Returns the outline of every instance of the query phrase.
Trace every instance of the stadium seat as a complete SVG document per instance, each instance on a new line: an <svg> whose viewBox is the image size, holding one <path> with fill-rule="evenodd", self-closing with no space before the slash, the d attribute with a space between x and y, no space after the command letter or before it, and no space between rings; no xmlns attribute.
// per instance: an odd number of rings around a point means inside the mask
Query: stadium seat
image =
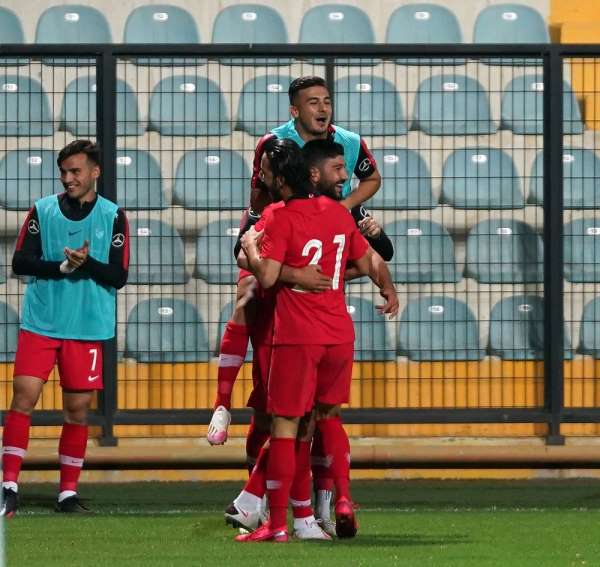
<svg viewBox="0 0 600 567"><path fill-rule="evenodd" d="M288 75L267 75L254 78L244 84L240 98L237 115L236 130L244 131L255 136L260 136L282 123L289 120L289 107L288 88L293 78Z"/></svg>
<svg viewBox="0 0 600 567"><path fill-rule="evenodd" d="M433 209L436 205L432 192L430 172L426 164L417 151L410 149L383 148L371 150L377 163L379 171L382 177L382 185L375 195L368 201L367 206L376 209Z"/></svg>
<svg viewBox="0 0 600 567"><path fill-rule="evenodd" d="M125 356L133 358L142 363L160 362L165 363L207 361L210 357L210 351L204 322L201 318L195 306L183 300L166 297L142 300L132 310L128 318L126 332L126 347Z"/></svg>
<svg viewBox="0 0 600 567"><path fill-rule="evenodd" d="M130 261L128 283L133 284L178 284L185 283L188 279L185 268L185 260L183 240L174 228L157 220L138 219L130 222Z"/></svg>
<svg viewBox="0 0 600 567"><path fill-rule="evenodd" d="M471 277L482 283L516 283L543 282L543 243L541 238L532 227L523 222L509 219L482 220L473 228L468 236L466 244L466 258L465 277Z"/></svg>
<svg viewBox="0 0 600 567"><path fill-rule="evenodd" d="M220 353L220 346L223 335L225 328L226 323L230 320L233 313L234 302L228 302L223 308L220 313L219 317L219 321L218 334L216 346L214 352L217 357ZM253 358L253 353L252 342L248 340L248 348L246 353L245 362L251 362Z"/></svg>
<svg viewBox="0 0 600 567"><path fill-rule="evenodd" d="M346 296L347 310L354 322L355 330L355 340L354 361L371 361L394 360L396 355L386 328L386 321L376 310L374 303L370 300L355 296Z"/></svg>
<svg viewBox="0 0 600 567"><path fill-rule="evenodd" d="M96 136L96 78L92 76L83 76L72 81L66 88L61 110L59 129L68 131L75 136ZM125 82L119 79L116 82L116 97L117 101L116 112L116 127L118 136L136 136L141 134L143 130L140 120L136 96L131 87Z"/></svg>
<svg viewBox="0 0 600 567"><path fill-rule="evenodd" d="M216 210L229 209L240 210L245 208L250 201L250 185L249 181L251 174L248 166L242 156L236 151L222 149L210 148L205 150L198 150L187 152L181 159L176 169L174 188L174 200L188 209L195 209Z"/></svg>
<svg viewBox="0 0 600 567"><path fill-rule="evenodd" d="M117 189L117 203L126 209L136 210L165 209L167 205L163 191L160 167L156 160L149 152L142 150L121 149L117 150L116 165Z"/></svg>
<svg viewBox="0 0 600 567"><path fill-rule="evenodd" d="M578 352L582 354L587 354L592 356L597 359L600 359L600 298L597 297L586 304L583 310L580 329Z"/></svg>
<svg viewBox="0 0 600 567"><path fill-rule="evenodd" d="M462 278L456 268L453 242L445 228L438 224L427 220L416 219L397 221L384 226L384 230L394 244L394 258L388 263L394 282L399 283L428 283L457 282Z"/></svg>
<svg viewBox="0 0 600 567"><path fill-rule="evenodd" d="M0 162L0 207L10 210L28 210L37 199L55 193L61 193L63 188L58 178L56 166L56 154L53 150L31 149L27 150L12 150L7 152Z"/></svg>
<svg viewBox="0 0 600 567"><path fill-rule="evenodd" d="M565 209L600 209L600 158L592 149L565 147L563 151L563 205ZM532 166L530 188L528 198L529 203L543 206L543 152L539 152Z"/></svg>
<svg viewBox="0 0 600 567"><path fill-rule="evenodd" d="M439 201L459 209L515 209L524 207L524 199L520 186L520 180L512 159L507 153L499 149L484 147L470 147L454 151L446 160L443 167L442 193Z"/></svg>
<svg viewBox="0 0 600 567"><path fill-rule="evenodd" d="M421 299L411 300L403 310L399 324L398 347L398 354L417 361L429 361L480 360L484 355L484 350L480 348L478 323L469 307L464 303L449 297L441 296L429 296Z"/></svg>
<svg viewBox="0 0 600 567"><path fill-rule="evenodd" d="M581 218L564 225L563 246L564 272L565 278L569 281L577 283L600 282L600 218Z"/></svg>
<svg viewBox="0 0 600 567"><path fill-rule="evenodd" d="M435 43L454 44L459 44L463 42L462 34L459 23L455 15L446 7L428 3L419 3L402 6L393 12L388 22L386 34L386 44L431 44ZM399 64L414 65L447 65L465 64L465 59L453 58L402 58L395 61Z"/></svg>
<svg viewBox="0 0 600 567"><path fill-rule="evenodd" d="M488 98L481 84L473 78L454 74L434 75L423 81L418 88L414 108L412 129L418 129L430 135L452 135L487 134L496 132L497 126L492 122Z"/></svg>
<svg viewBox="0 0 600 567"><path fill-rule="evenodd" d="M239 227L236 221L221 220L211 222L202 229L196 241L196 259L194 277L202 279L211 284L234 284L237 280L238 268L234 258L233 249L239 233Z"/></svg>
<svg viewBox="0 0 600 567"><path fill-rule="evenodd" d="M16 14L10 10L2 7L0 10L0 42L3 44L26 44L23 29L21 22ZM17 65L22 65L27 64L29 60L25 58L2 57L0 60L0 66Z"/></svg>
<svg viewBox="0 0 600 567"><path fill-rule="evenodd" d="M533 8L520 4L498 4L484 8L478 15L475 23L473 35L473 43L511 44L528 43L540 44L549 42L549 36L545 22L540 13ZM497 65L542 65L542 59L515 57L499 58L482 59L482 62Z"/></svg>
<svg viewBox="0 0 600 567"><path fill-rule="evenodd" d="M1 247L0 249L0 284L2 284L6 283L7 277L6 270L7 272L7 264L4 251ZM0 320L0 326L2 323L1 318ZM0 344L0 348L1 350L1 346Z"/></svg>
<svg viewBox="0 0 600 567"><path fill-rule="evenodd" d="M335 123L344 128L358 132L362 135L402 135L407 133L407 125L399 95L393 84L383 78L365 74L348 76L336 79L334 90Z"/></svg>
<svg viewBox="0 0 600 567"><path fill-rule="evenodd" d="M11 75L0 76L0 136L47 136L52 135L54 127L52 121L49 101L45 92L40 83L36 80L23 75Z"/></svg>
<svg viewBox="0 0 600 567"><path fill-rule="evenodd" d="M492 309L490 316L489 341L489 353L507 360L544 360L544 302L542 297L530 295L520 295L505 298L497 302ZM565 328L564 339L564 358L572 358L572 354L569 337Z"/></svg>
<svg viewBox="0 0 600 567"><path fill-rule="evenodd" d="M508 84L503 93L501 107L501 128L511 130L517 134L543 134L543 102L544 80L541 74L529 74L515 78ZM565 134L580 134L584 131L578 103L569 84L564 81L563 86L563 130Z"/></svg>
<svg viewBox="0 0 600 567"><path fill-rule="evenodd" d="M19 326L19 319L17 314L13 308L5 303L0 303L0 362L5 363L14 361L16 351Z"/></svg>
<svg viewBox="0 0 600 567"><path fill-rule="evenodd" d="M156 86L151 96L149 114L149 129L168 136L192 136L225 135L230 134L230 125L224 97L216 83L206 78L193 75L179 75L165 78Z"/></svg>
<svg viewBox="0 0 600 567"><path fill-rule="evenodd" d="M223 8L216 17L213 28L212 37L212 44L224 43L228 44L241 43L258 44L262 43L281 44L288 43L288 35L284 21L279 13L271 7L255 4L238 4ZM218 58L221 64L234 64L267 65L288 64L292 60L288 58Z"/></svg>

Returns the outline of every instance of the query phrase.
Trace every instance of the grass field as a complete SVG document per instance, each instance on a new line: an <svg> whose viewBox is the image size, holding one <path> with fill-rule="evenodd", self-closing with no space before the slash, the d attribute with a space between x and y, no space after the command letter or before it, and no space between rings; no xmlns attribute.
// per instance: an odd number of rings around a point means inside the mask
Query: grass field
<svg viewBox="0 0 600 567"><path fill-rule="evenodd" d="M600 566L600 481L560 481L390 481L356 482L353 486L355 498L362 508L359 512L360 530L356 539L330 542L293 542L286 545L262 544L240 544L233 541L234 530L223 523L222 511L239 488L238 483L149 483L110 485L82 485L81 494L96 514L85 517L63 517L52 512L56 487L47 485L22 486L20 514L7 523L8 566L91 566L95 567L164 566L314 566L483 566Z"/></svg>

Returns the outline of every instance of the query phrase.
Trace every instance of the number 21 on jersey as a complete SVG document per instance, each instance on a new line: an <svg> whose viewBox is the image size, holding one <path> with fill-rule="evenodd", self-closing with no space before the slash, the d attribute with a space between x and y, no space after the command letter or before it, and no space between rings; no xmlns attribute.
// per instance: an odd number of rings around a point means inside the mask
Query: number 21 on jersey
<svg viewBox="0 0 600 567"><path fill-rule="evenodd" d="M333 242L337 247L334 272L332 285L332 289L336 290L339 289L339 284L342 258L346 240L346 236L343 234L338 234L333 237ZM322 257L322 252L323 244L321 240L315 239L310 239L305 245L302 251L302 256L308 257L313 249L315 250L313 255L308 265L317 265Z"/></svg>

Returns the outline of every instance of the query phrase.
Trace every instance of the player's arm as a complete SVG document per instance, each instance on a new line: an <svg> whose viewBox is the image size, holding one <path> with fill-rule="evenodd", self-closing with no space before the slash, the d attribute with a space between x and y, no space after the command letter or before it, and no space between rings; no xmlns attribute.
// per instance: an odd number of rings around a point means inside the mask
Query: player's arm
<svg viewBox="0 0 600 567"><path fill-rule="evenodd" d="M251 198L250 207L248 214L260 215L266 206L272 202L271 196L260 177L260 169L261 161L264 151L264 144L269 140L275 137L275 134L268 133L259 140L255 149L251 182Z"/></svg>
<svg viewBox="0 0 600 567"><path fill-rule="evenodd" d="M265 258L261 257L259 247L264 231L258 232L253 227L244 234L241 240L242 247L247 259L249 270L254 274L261 286L265 289L272 287L277 281L280 275L283 263L271 258Z"/></svg>
<svg viewBox="0 0 600 567"><path fill-rule="evenodd" d="M350 193L341 203L350 210L356 206L361 204L371 198L381 186L381 177L375 160L363 139L361 137L359 153L354 173L359 180L359 183L355 190Z"/></svg>
<svg viewBox="0 0 600 567"><path fill-rule="evenodd" d="M248 209L242 218L242 222L236 243L234 247L234 256L238 261L238 266L239 264L239 260L241 249L241 239L244 234L253 226L260 220L260 215L255 214L252 209ZM240 266L244 269L247 269L247 267Z"/></svg>
<svg viewBox="0 0 600 567"><path fill-rule="evenodd" d="M390 261L393 257L394 251L393 245L391 241L379 224L362 205L353 208L351 212L361 233L367 240L372 248L386 261Z"/></svg>

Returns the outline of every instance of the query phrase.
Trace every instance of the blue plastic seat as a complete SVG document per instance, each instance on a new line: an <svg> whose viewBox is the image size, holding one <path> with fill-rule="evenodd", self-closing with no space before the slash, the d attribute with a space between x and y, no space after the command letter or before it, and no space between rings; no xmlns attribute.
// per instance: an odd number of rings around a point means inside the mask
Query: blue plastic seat
<svg viewBox="0 0 600 567"><path fill-rule="evenodd" d="M564 225L563 242L564 277L569 281L577 283L600 282L600 219L591 218L587 219L581 218Z"/></svg>
<svg viewBox="0 0 600 567"><path fill-rule="evenodd" d="M3 44L26 44L22 25L20 20L16 14L10 10L0 6L0 42ZM13 65L24 65L30 61L26 58L1 57L0 61L0 65L4 66Z"/></svg>
<svg viewBox="0 0 600 567"><path fill-rule="evenodd" d="M168 206L163 192L162 179L160 167L156 160L149 152L142 150L121 149L117 151L116 165L117 187L117 203L126 209L137 210L163 209Z"/></svg>
<svg viewBox="0 0 600 567"><path fill-rule="evenodd" d="M503 93L501 107L501 128L509 129L518 134L543 134L543 110L544 80L542 74L529 74L515 78L508 84ZM563 85L563 130L565 134L581 134L584 129L578 104L570 85L565 81Z"/></svg>
<svg viewBox="0 0 600 567"><path fill-rule="evenodd" d="M335 123L347 129L358 132L362 135L402 135L407 133L407 125L399 94L393 84L381 77L374 76L370 75L353 75L340 78L335 81L334 94Z"/></svg>
<svg viewBox="0 0 600 567"><path fill-rule="evenodd" d="M237 121L235 129L243 131L255 136L260 136L289 119L289 106L288 88L292 78L288 75L267 75L254 78L244 84L240 98L237 115Z"/></svg>
<svg viewBox="0 0 600 567"><path fill-rule="evenodd" d="M600 359L600 298L596 297L585 305L582 315L580 330L580 334L578 350L579 353L593 356L596 359Z"/></svg>
<svg viewBox="0 0 600 567"><path fill-rule="evenodd" d="M454 135L485 134L494 133L498 127L492 122L489 102L486 94L480 83L474 79L466 76L448 73L441 75L436 75L424 80L419 86L415 101L412 128L421 130L430 135Z"/></svg>
<svg viewBox="0 0 600 567"><path fill-rule="evenodd" d="M220 210L225 209L242 210L250 201L250 181L251 174L248 166L242 156L236 151L212 148L204 150L194 150L186 153L181 159L176 169L174 188L174 200L188 209Z"/></svg>
<svg viewBox="0 0 600 567"><path fill-rule="evenodd" d="M354 361L372 361L393 360L397 357L386 327L386 321L377 311L372 301L357 296L346 296L347 309L354 322L355 330L355 338Z"/></svg>
<svg viewBox="0 0 600 567"><path fill-rule="evenodd" d="M432 194L431 179L428 167L418 152L410 149L386 148L371 150L377 163L379 171L382 177L382 185L375 195L368 201L368 207L376 209L430 209L435 207L436 203Z"/></svg>
<svg viewBox="0 0 600 567"><path fill-rule="evenodd" d="M459 209L516 209L524 207L524 198L521 191L520 182L513 160L507 153L500 149L485 147L471 147L457 150L446 159L443 169L442 193L440 201Z"/></svg>
<svg viewBox="0 0 600 567"><path fill-rule="evenodd" d="M126 333L126 347L125 356L135 359L139 362L147 363L160 362L164 363L208 361L211 355L204 322L195 306L181 299L176 299L169 297L157 298L142 300L135 306L128 317Z"/></svg>
<svg viewBox="0 0 600 567"><path fill-rule="evenodd" d="M216 347L214 352L217 357L220 353L220 346L224 331L227 323L231 318L233 311L234 302L229 302L224 306L219 315L218 332ZM248 340L248 346L244 362L252 362L253 358L253 351L252 342Z"/></svg>
<svg viewBox="0 0 600 567"><path fill-rule="evenodd" d="M5 303L0 303L0 363L13 362L15 357L16 351L19 328L19 319L17 314L13 308Z"/></svg>
<svg viewBox="0 0 600 567"><path fill-rule="evenodd" d="M130 223L130 259L128 283L133 284L179 284L186 283L189 279L186 273L184 247L182 238L173 227L157 220L136 219Z"/></svg>
<svg viewBox="0 0 600 567"><path fill-rule="evenodd" d="M436 361L479 360L483 358L485 352L480 347L478 323L470 308L463 302L444 296L430 296L410 301L403 310L399 324L398 347L398 354L416 361Z"/></svg>
<svg viewBox="0 0 600 567"><path fill-rule="evenodd" d="M445 228L437 223L419 219L397 221L384 226L384 230L393 243L394 249L394 257L388 264L394 283L454 283L460 280L461 276L456 267L453 241Z"/></svg>
<svg viewBox="0 0 600 567"><path fill-rule="evenodd" d="M54 128L51 115L50 106L46 93L39 82L26 76L9 74L0 76L0 136L52 136Z"/></svg>
<svg viewBox="0 0 600 567"><path fill-rule="evenodd" d="M236 221L221 220L211 222L202 229L196 241L196 259L194 277L202 279L211 284L231 284L237 281L238 268L234 258L233 250L239 233L239 227Z"/></svg>
<svg viewBox="0 0 600 567"><path fill-rule="evenodd" d="M230 134L230 125L227 109L223 95L219 87L214 81L194 75L178 75L165 78L155 87L150 99L149 122L148 129L169 136L192 136L225 135Z"/></svg>
<svg viewBox="0 0 600 567"><path fill-rule="evenodd" d="M471 230L466 243L466 258L465 277L471 277L482 283L526 283L543 281L543 243L541 238L532 227L523 222L509 219L482 220Z"/></svg>
<svg viewBox="0 0 600 567"><path fill-rule="evenodd" d="M600 209L600 158L592 149L565 147L563 151L563 206L567 209ZM543 151L536 156L532 169L528 202L532 204L543 205Z"/></svg>
<svg viewBox="0 0 600 567"><path fill-rule="evenodd" d="M4 249L0 248L0 284L6 283L7 277L6 270L7 266ZM2 321L0 318L0 325L2 325ZM1 304L0 302L0 312L1 310ZM0 349L3 347L0 345ZM1 334L0 337L1 339Z"/></svg>
<svg viewBox="0 0 600 567"><path fill-rule="evenodd" d="M6 153L0 162L0 206L9 210L28 210L37 199L56 193L60 193L64 190L59 180L56 165L56 155L53 150L32 149L26 150L12 150Z"/></svg>

